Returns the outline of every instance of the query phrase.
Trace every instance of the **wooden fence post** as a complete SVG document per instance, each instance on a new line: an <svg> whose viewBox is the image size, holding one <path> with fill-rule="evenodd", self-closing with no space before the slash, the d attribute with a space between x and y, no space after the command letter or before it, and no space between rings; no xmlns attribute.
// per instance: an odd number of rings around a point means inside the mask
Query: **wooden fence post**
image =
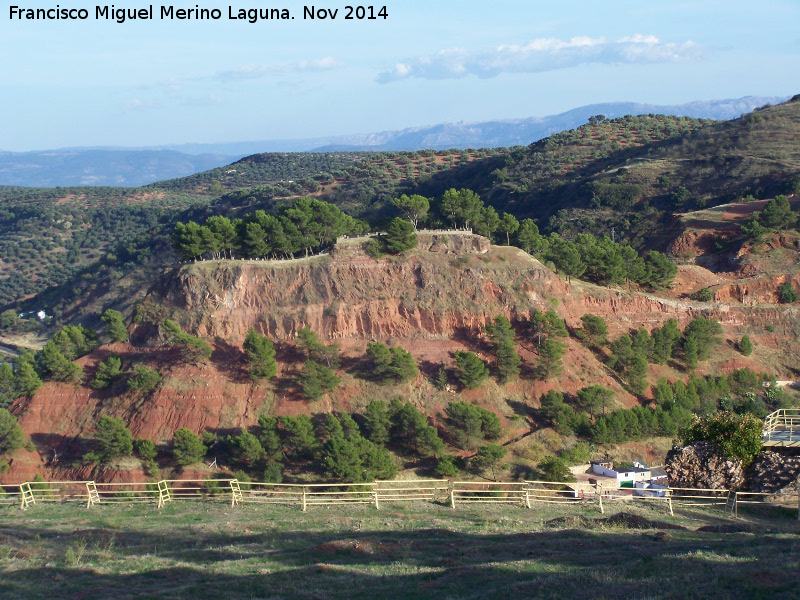
<svg viewBox="0 0 800 600"><path fill-rule="evenodd" d="M307 507L306 494L306 490L305 486L303 486L302 497L302 511L306 513Z"/></svg>

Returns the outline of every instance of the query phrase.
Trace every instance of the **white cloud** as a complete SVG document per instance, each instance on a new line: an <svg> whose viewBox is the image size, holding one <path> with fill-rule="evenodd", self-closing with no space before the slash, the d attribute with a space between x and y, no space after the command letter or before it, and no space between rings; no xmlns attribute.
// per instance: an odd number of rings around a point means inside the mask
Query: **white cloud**
<svg viewBox="0 0 800 600"><path fill-rule="evenodd" d="M213 75L212 79L224 82L229 82L262 78L269 75L278 74L328 71L343 67L345 63L333 57L325 57L320 59L304 60L288 63L256 64L246 65L235 69L219 72Z"/></svg>
<svg viewBox="0 0 800 600"><path fill-rule="evenodd" d="M475 52L460 48L445 49L433 55L417 57L398 63L391 70L380 73L377 79L379 83L387 83L413 77L425 79L450 79L474 76L485 78L495 77L502 73L535 73L567 68L589 63L610 64L620 64L670 62L683 62L699 58L706 52L705 48L691 41L679 43L666 43L651 35L636 34L612 41L584 36L574 37L568 40L553 38L539 38L522 45L502 45L490 50Z"/></svg>

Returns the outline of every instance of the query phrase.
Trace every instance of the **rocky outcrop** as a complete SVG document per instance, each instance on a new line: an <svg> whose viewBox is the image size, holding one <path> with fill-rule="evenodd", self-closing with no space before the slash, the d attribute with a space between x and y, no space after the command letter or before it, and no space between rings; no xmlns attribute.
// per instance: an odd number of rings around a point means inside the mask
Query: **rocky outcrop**
<svg viewBox="0 0 800 600"><path fill-rule="evenodd" d="M463 244L472 243L472 252L451 253L440 240L444 250L438 253L434 245L408 257L389 257L378 260L355 256L343 258L319 257L311 260L282 263L243 261L208 261L186 266L166 276L164 289L152 294L150 299L152 306L164 306L184 328L204 337L241 341L250 326L276 340L293 340L298 329L307 326L326 339L380 339L395 338L438 339L455 337L461 332L477 332L499 313L514 321L527 320L534 309L546 309L550 297L565 296L568 287L554 273L523 252L513 248L494 249L486 255L481 254L482 244L480 236L458 236Z"/></svg>
<svg viewBox="0 0 800 600"><path fill-rule="evenodd" d="M682 448L674 448L668 453L665 465L670 487L713 489L711 488L721 488L733 490L741 488L745 481L741 460L722 456L715 445L708 442L696 442Z"/></svg>
<svg viewBox="0 0 800 600"><path fill-rule="evenodd" d="M754 492L771 493L778 495L796 493L798 489L798 478L800 474L800 456L787 456L774 452L767 451L760 454L753 463L749 471L749 489Z"/></svg>

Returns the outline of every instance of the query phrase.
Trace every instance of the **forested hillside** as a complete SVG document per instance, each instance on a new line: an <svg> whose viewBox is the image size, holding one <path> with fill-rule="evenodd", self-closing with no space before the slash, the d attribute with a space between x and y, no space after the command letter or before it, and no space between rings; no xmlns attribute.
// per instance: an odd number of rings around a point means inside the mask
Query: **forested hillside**
<svg viewBox="0 0 800 600"><path fill-rule="evenodd" d="M0 188L0 301L8 305L56 285L62 286L55 295L64 307L101 280L118 278L145 261L171 260L168 255L153 250L167 246L175 221L202 220L214 214L234 217L260 209L271 212L299 197L312 195L333 203L352 216L367 220L373 228L381 228L398 213L390 201L404 194L438 198L451 188L472 190L498 214L506 212L520 220L531 217L543 234L557 232L567 240L582 232L601 237L612 232L616 239L639 250L664 249L666 242L647 233L668 223L673 214L749 196L757 198L795 191L800 171L800 101L759 110L734 121L714 123L696 119L650 115L607 120L600 114L578 129L566 131L524 148L370 153L286 154L253 155L225 168L139 188L60 188L50 189ZM429 226L446 224L432 211Z"/></svg>

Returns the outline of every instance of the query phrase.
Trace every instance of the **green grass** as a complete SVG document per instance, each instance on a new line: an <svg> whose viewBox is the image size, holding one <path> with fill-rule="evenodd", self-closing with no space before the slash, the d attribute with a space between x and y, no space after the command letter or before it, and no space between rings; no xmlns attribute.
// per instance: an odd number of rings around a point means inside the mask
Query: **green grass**
<svg viewBox="0 0 800 600"><path fill-rule="evenodd" d="M0 598L74 598L326 598L576 598L797 598L800 594L800 527L791 512L754 510L735 522L717 510L679 510L673 519L657 505L623 507L628 512L654 521L659 530L598 522L603 517L591 508L536 506L532 509L494 506L453 510L443 505L417 504L387 506L380 511L364 507L315 508L304 514L295 508L247 506L233 509L221 503L184 502L159 510L151 506L82 508L64 505L34 507L25 513L9 508L0 509ZM729 526L731 533L696 530L703 525ZM664 529L668 524L684 526L686 530ZM574 517L548 524L551 519L566 515Z"/></svg>

